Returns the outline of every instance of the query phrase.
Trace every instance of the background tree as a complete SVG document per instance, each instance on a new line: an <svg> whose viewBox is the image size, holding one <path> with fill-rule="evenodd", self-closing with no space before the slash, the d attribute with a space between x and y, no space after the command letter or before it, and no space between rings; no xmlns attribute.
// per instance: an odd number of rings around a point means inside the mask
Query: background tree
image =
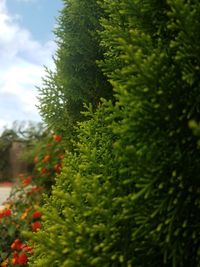
<svg viewBox="0 0 200 267"><path fill-rule="evenodd" d="M41 139L43 135L45 135L47 127L43 122L25 121L14 121L11 128L15 132L18 137L18 139L22 139L23 141L32 142L33 140L37 140Z"/></svg>
<svg viewBox="0 0 200 267"><path fill-rule="evenodd" d="M21 142L25 147L23 151L19 151L20 155L18 155L21 159L23 161L27 163L27 171L32 171L33 165L32 157L30 160L30 153L28 153L28 149L30 152L36 144L45 136L45 131L46 127L43 123L39 123L30 121L14 121L10 128L6 127L5 128L0 137L0 171L1 175L0 176L3 181L12 180L12 169L10 155L11 151L10 151L12 146L14 142Z"/></svg>
<svg viewBox="0 0 200 267"><path fill-rule="evenodd" d="M43 118L53 130L62 135L67 139L71 138L71 132L74 124L83 118L80 112L83 110L83 103L92 103L96 107L101 96L108 98L111 97L111 87L108 83L103 75L101 70L97 65L96 61L102 59L102 49L99 45L99 37L97 32L101 27L98 19L102 15L102 11L95 0L84 1L76 0L63 1L64 5L57 20L58 24L54 32L55 34L58 47L54 60L56 68L55 72L47 69L46 76L43 80L43 86L39 89L40 99L39 109Z"/></svg>
<svg viewBox="0 0 200 267"><path fill-rule="evenodd" d="M13 140L16 140L18 136L17 135L15 131L11 129L4 129L0 137L0 175L2 181L8 181L11 179L10 175L9 156L10 156L9 153Z"/></svg>

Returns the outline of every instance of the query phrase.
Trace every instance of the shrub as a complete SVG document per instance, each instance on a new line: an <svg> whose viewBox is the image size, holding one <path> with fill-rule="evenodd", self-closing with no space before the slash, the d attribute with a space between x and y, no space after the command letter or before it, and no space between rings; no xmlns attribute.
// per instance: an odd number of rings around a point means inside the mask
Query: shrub
<svg viewBox="0 0 200 267"><path fill-rule="evenodd" d="M33 239L36 243L35 252L29 266L54 266L73 267L77 266L134 267L132 266L145 267L163 266L168 267L199 266L199 191L199 152L196 139L188 125L195 131L198 127L193 127L199 116L199 100L198 93L200 84L199 75L199 24L200 4L196 1L130 1L104 0L103 4L108 16L101 21L104 28L102 35L102 44L107 50L105 54L105 62L101 64L114 88L116 99L115 105L108 104L100 105L95 113L90 112L91 119L79 124L78 135L74 153L70 153L65 160L62 171L58 178L50 199L46 199L46 204L42 210L44 214L43 229L34 235Z"/></svg>
<svg viewBox="0 0 200 267"><path fill-rule="evenodd" d="M109 126L111 122L106 115L110 113L111 103L98 108L97 112L94 115L91 110L87 113L92 119L80 123L78 131L78 141L75 146L75 153L70 153L66 156L61 174L57 178L57 182L53 189L51 198L46 200L46 204L42 210L44 220L42 230L32 237L36 244L33 257L30 266L65 266L110 266L106 251L112 247L112 243L110 237L115 220L115 208L111 209L112 201L116 195L114 184L118 184L116 177L117 167L113 157L113 143L116 137L112 133ZM97 257L101 250L102 258Z"/></svg>
<svg viewBox="0 0 200 267"><path fill-rule="evenodd" d="M198 72L199 66L199 20L200 4L194 1L128 1L111 1L104 0L104 5L109 15L107 20L103 21L106 30L102 34L104 43L108 46L110 39L114 44L114 48L110 49L107 55L113 54L119 57L121 64L119 68L114 65L107 65L109 77L116 93L119 109L114 110L123 117L122 121L112 129L119 135L119 140L115 147L121 156L117 159L126 166L123 171L123 175L120 180L124 177L129 190L121 199L123 231L119 230L119 239L126 236L127 250L122 253L125 260L122 266L126 266L127 262L134 266L199 266L199 237L198 233L199 225L198 221L199 213L199 181L198 177L199 169L199 153L194 136L188 126L189 120L199 118L199 108L198 91L200 84Z"/></svg>
<svg viewBox="0 0 200 267"><path fill-rule="evenodd" d="M64 154L64 150L61 144L62 140L61 136L54 134L50 134L35 143L35 146L31 146L31 151L26 153L29 159L29 164L31 158L35 160L35 168L31 174L20 174L13 187L9 198L5 203L5 208L0 213L0 229L1 233L0 242L0 263L2 267L11 266L28 266L28 261L30 256L33 252L33 244L28 245L28 240L24 233L27 232L36 232L42 228L40 207L43 202L43 193L50 194L51 186L54 182L55 177L57 173L60 173L61 165ZM34 153L37 151L36 156Z"/></svg>
<svg viewBox="0 0 200 267"><path fill-rule="evenodd" d="M40 207L42 193L44 189L35 185L31 181L32 176L24 177L20 176L18 183L14 187L11 194L10 198L6 201L4 209L0 213L0 229L1 233L0 240L1 247L0 248L0 263L2 267L13 266L27 266L28 259L32 253L32 247L28 244L26 239L23 234L23 231L35 231L39 229L39 225L41 214L38 210Z"/></svg>
<svg viewBox="0 0 200 267"><path fill-rule="evenodd" d="M51 187L55 182L55 178L56 174L60 172L65 151L63 143L62 138L61 136L54 133L50 133L44 138L39 142L38 141L35 145L33 149L33 146L30 151L25 154L29 154L29 159L31 158L34 163L33 173L36 185L43 186L46 190L51 191Z"/></svg>

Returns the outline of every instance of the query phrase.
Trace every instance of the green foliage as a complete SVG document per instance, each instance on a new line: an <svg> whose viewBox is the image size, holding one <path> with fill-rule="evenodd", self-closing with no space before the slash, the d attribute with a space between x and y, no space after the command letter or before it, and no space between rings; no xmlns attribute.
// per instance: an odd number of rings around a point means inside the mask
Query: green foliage
<svg viewBox="0 0 200 267"><path fill-rule="evenodd" d="M123 175L130 184L134 185L132 192L122 199L124 213L128 219L124 216L123 224L127 226L127 231L119 233L122 238L127 232L129 248L125 253L125 258L130 260L133 266L199 266L199 225L198 221L199 213L199 198L200 186L198 177L199 169L199 151L194 137L188 127L189 119L197 119L199 115L199 102L198 93L200 84L199 75L199 64L200 54L198 49L199 35L198 31L200 6L197 1L137 1L133 4L127 0L120 4L116 1L103 1L108 11L113 11L110 17L105 23L105 31L102 36L115 40L115 55L120 54L121 69L110 68L110 78L116 92L120 109L115 111L120 113L124 120L112 130L121 136L116 144L117 149L121 155L120 162L124 162L128 166L124 170ZM124 25L120 27L117 19L112 19L123 15L126 17L126 32L124 32ZM118 30L120 39L115 38Z"/></svg>
<svg viewBox="0 0 200 267"><path fill-rule="evenodd" d="M115 229L116 213L115 207L110 211L112 200L116 197L114 183L117 187L118 182L116 179L117 166L113 156L113 143L116 137L112 133L109 126L111 122L109 118L110 109L111 103L107 107L101 106L94 115L90 109L87 114L91 116L90 120L80 123L80 127L78 130L78 142L76 145L77 152L73 154L69 153L66 157L61 175L57 179L56 185L53 189L52 195L43 209L44 215L44 228L33 237L36 243L31 266L63 266L111 266L109 262L109 256L106 251L112 248L112 240L111 233L114 227ZM101 253L102 257L97 256Z"/></svg>
<svg viewBox="0 0 200 267"><path fill-rule="evenodd" d="M153 267L157 266L170 267L199 267L200 257L199 218L200 214L199 151L197 140L199 115L199 97L200 81L199 77L200 61L199 45L200 40L199 25L200 4L196 1L189 1L122 0L100 1L106 15L101 21L103 27L101 44L105 52L105 60L100 64L114 88L116 99L115 106L109 102L99 106L94 114L89 108L90 119L78 124L77 135L74 152L67 155L61 172L53 189L51 198L46 200L46 204L43 209L44 216L43 229L31 238L36 242L35 253L29 265L33 267L53 266L74 267L92 266L99 267Z"/></svg>
<svg viewBox="0 0 200 267"><path fill-rule="evenodd" d="M69 0L64 2L64 6L58 18L58 25L55 31L55 34L58 47L54 60L56 68L55 72L48 70L42 87L39 89L40 97L40 102L39 109L44 119L48 124L52 128L57 132L69 140L73 136L73 132L72 128L75 123L83 118L80 113L83 109L83 102L87 103L91 102L95 107L98 103L101 96L110 97L111 93L111 87L107 82L95 61L102 59L102 50L99 45L99 37L96 31L100 29L99 18L102 13L95 0Z"/></svg>

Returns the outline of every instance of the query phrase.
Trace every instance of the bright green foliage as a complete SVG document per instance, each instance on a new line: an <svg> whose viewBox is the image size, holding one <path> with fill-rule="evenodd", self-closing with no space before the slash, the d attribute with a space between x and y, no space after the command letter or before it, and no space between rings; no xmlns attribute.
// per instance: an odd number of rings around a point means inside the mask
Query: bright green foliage
<svg viewBox="0 0 200 267"><path fill-rule="evenodd" d="M79 141L76 146L77 153L67 155L61 175L58 177L56 186L53 189L52 196L44 208L44 217L43 230L39 231L34 238L38 244L35 248L33 260L36 260L29 266L61 266L65 267L74 266L110 266L110 258L112 255L106 251L112 250L112 241L115 237L112 233L113 229L116 229L115 223L117 220L117 212L112 205L112 200L116 197L115 192L115 186L118 187L117 172L117 163L114 159L112 151L115 138L110 129L109 124L111 123L110 119L105 115L110 113L109 104L107 108L101 106L94 115L91 110L87 113L93 118L85 122L81 123L78 132Z"/></svg>
<svg viewBox="0 0 200 267"><path fill-rule="evenodd" d="M106 0L100 1L108 16L101 20L104 29L101 35L102 45L106 51L102 68L113 85L116 95L116 102L114 106L109 103L100 105L94 114L90 111L91 119L79 124L78 139L75 152L68 155L64 163L63 169L53 190L52 196L43 209L44 217L43 229L34 236L36 244L34 256L29 266L76 267L156 267L200 267L200 229L199 225L200 209L200 187L199 176L200 170L198 140L195 135L198 128L194 122L199 121L200 59L200 52L199 48L200 38L199 25L200 5L198 1L172 0L165 1L147 0Z"/></svg>
<svg viewBox="0 0 200 267"><path fill-rule="evenodd" d="M109 67L109 77L117 94L118 104L120 108L118 112L123 116L123 121L112 130L121 136L115 146L121 155L120 162L125 164L122 177L126 179L130 193L123 197L122 202L124 218L122 222L126 230L119 233L121 237L126 236L126 241L129 245L124 254L126 261L130 260L133 266L199 266L199 255L200 251L199 242L200 189L199 174L200 169L199 160L199 151L191 131L188 126L188 122L192 119L198 119L200 114L199 103L200 78L199 80L200 60L199 40L200 42L199 26L200 4L196 1L130 1L104 1L104 5L111 14L107 21L103 21L105 27L105 31L102 36L108 41L115 40L115 49L110 52L116 56L119 55L122 67L117 69L112 63ZM122 27L118 22L125 18ZM107 53L109 62L109 53Z"/></svg>
<svg viewBox="0 0 200 267"><path fill-rule="evenodd" d="M57 132L63 136L63 131L68 138L70 138L71 129L76 121L83 119L80 113L83 109L83 103L92 103L95 107L98 103L100 97L110 97L111 93L111 87L104 77L100 69L97 65L96 61L102 59L102 50L99 46L99 37L97 32L100 28L99 17L102 12L96 2L96 0L65 0L63 9L62 9L58 18L58 25L55 31L56 39L58 47L54 60L56 68L55 73L49 70L44 80L43 87L39 89L40 95L40 104L39 108L42 115L46 122Z"/></svg>

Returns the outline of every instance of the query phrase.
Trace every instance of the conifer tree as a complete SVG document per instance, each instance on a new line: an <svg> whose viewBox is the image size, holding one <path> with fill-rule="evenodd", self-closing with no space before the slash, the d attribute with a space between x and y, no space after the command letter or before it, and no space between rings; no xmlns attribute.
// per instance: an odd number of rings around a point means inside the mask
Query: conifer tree
<svg viewBox="0 0 200 267"><path fill-rule="evenodd" d="M192 130L198 129L196 121L199 117L199 97L200 81L199 76L200 62L199 43L200 39L199 28L200 5L198 1L180 0L175 1L135 0L105 0L100 2L108 15L101 20L104 29L101 35L103 48L107 51L104 55L105 59L101 66L115 90L116 104L106 103L98 108L94 114L90 111L91 120L86 121L79 124L76 153L70 153L65 161L62 173L58 177L51 198L47 200L44 209L43 229L33 236L36 243L35 252L30 266L99 267L153 267L157 266L170 267L199 267L199 253L200 249L199 226L200 203L199 196L200 189L199 176L200 169L199 160L198 138L193 135Z"/></svg>
<svg viewBox="0 0 200 267"><path fill-rule="evenodd" d="M98 104L100 97L110 98L111 94L111 86L108 84L96 62L98 60L102 59L102 49L99 45L99 37L97 32L100 28L99 18L102 12L95 0L64 0L63 7L57 20L58 24L54 32L58 48L54 57L55 71L46 70L46 76L43 80L43 85L39 90L39 97L40 101L39 110L44 120L56 131L70 138L70 133L76 121L83 119L80 113L83 109L83 103L92 103L94 107Z"/></svg>
<svg viewBox="0 0 200 267"><path fill-rule="evenodd" d="M106 63L104 68L107 72L116 92L118 111L115 107L115 113L121 114L122 121L112 130L120 135L116 146L120 156L118 159L125 167L120 178L128 187L121 199L121 224L123 231L119 231L118 241L126 235L127 249L123 254L125 261L121 266L127 266L127 261L133 266L171 266L175 267L188 266L199 266L199 257L200 245L198 220L200 211L199 206L199 155L196 139L193 135L189 126L194 124L192 120L199 120L200 113L198 96L200 85L199 73L200 63L199 43L200 39L199 26L200 5L198 1L127 1L111 1L104 0L104 6L109 15L108 19L103 21L105 30L102 34L104 43L108 48L110 39L114 47L106 55L108 64ZM119 68L112 61L113 56L121 58ZM122 251L123 247L117 247L117 241L114 251L118 249Z"/></svg>
<svg viewBox="0 0 200 267"><path fill-rule="evenodd" d="M68 153L64 162L64 166L61 175L57 177L57 181L52 191L52 195L50 199L46 199L46 203L42 210L43 216L43 228L36 234L32 237L35 243L34 248L34 253L29 265L34 267L57 266L69 267L70 266L110 266L110 257L114 255L107 252L112 246L112 240L115 236L111 237L117 212L113 207L113 212L110 208L115 195L115 187L118 183L117 176L117 162L114 161L113 152L113 143L116 137L112 132L109 126L112 122L112 115L109 120L109 115L112 109L111 103L105 104L98 108L95 114L89 109L87 114L91 119L79 124L78 135L78 141L75 145L75 153Z"/></svg>

